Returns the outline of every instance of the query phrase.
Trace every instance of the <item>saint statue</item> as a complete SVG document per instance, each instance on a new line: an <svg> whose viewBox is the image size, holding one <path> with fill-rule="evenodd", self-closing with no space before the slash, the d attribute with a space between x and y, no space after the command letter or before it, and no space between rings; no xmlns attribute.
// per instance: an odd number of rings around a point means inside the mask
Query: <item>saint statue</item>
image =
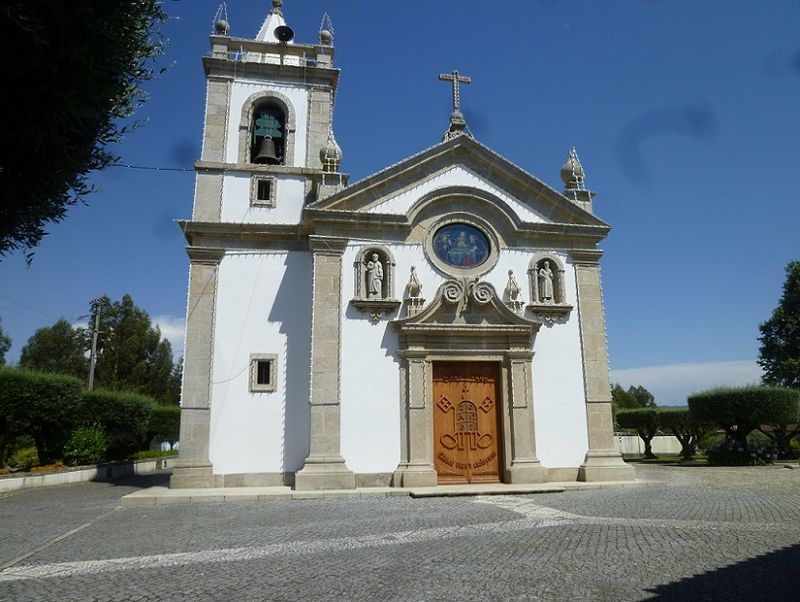
<svg viewBox="0 0 800 602"><path fill-rule="evenodd" d="M367 266L367 281L368 299L381 299L383 295L382 281L384 276L382 263L379 261L379 257L377 253L373 253L371 256L371 261L368 261Z"/></svg>
<svg viewBox="0 0 800 602"><path fill-rule="evenodd" d="M554 274L550 266L549 261L545 260L543 263L543 267L538 271L540 301L544 303L554 303L554 297L553 278Z"/></svg>
<svg viewBox="0 0 800 602"><path fill-rule="evenodd" d="M416 298L420 297L421 293L422 285L417 275L415 266L411 266L411 271L410 278L407 286L408 292L410 298Z"/></svg>
<svg viewBox="0 0 800 602"><path fill-rule="evenodd" d="M519 294L520 290L515 278L512 270L508 270L508 277L509 275L508 282L506 288L508 293L510 301L517 301Z"/></svg>

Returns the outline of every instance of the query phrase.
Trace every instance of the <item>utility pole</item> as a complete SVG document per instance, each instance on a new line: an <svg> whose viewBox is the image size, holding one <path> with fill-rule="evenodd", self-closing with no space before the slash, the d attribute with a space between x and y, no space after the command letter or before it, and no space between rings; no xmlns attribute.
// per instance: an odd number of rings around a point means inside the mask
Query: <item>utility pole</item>
<svg viewBox="0 0 800 602"><path fill-rule="evenodd" d="M100 310L106 305L105 298L93 298L90 303L94 316L94 324L90 356L90 368L88 378L88 389L90 392L93 388L94 382L94 375L96 363L96 352L99 330Z"/></svg>

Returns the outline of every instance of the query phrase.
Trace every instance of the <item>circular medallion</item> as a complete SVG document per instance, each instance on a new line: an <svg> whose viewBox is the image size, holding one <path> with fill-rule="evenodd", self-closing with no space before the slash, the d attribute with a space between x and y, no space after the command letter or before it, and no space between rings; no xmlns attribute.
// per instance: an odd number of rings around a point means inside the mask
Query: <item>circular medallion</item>
<svg viewBox="0 0 800 602"><path fill-rule="evenodd" d="M485 263L491 252L491 244L487 236L480 230L474 226L464 223L451 223L441 227L435 232L432 242L433 250L437 258L449 266L460 268L472 268Z"/></svg>

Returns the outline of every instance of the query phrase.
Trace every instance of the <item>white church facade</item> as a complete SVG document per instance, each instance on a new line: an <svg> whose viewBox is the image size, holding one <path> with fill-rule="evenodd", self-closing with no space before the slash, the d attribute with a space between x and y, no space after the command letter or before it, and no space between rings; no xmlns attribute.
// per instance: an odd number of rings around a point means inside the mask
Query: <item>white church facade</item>
<svg viewBox="0 0 800 602"><path fill-rule="evenodd" d="M339 72L334 66L332 36L321 30L319 44L295 44L277 0L254 41L229 37L227 23L219 22L204 63L207 85L204 142L197 172L193 219L182 223L190 264L179 458L172 477L172 487L292 486L298 489L335 489L374 486L407 487L486 482L525 483L573 480L620 481L633 479L633 471L615 450L599 263L609 226L595 216L577 156L571 151L561 173L566 188L560 193L478 142L467 132L458 104L459 73L443 76L454 85L454 110L443 141L352 185L340 170L342 153L333 137L331 113Z"/></svg>

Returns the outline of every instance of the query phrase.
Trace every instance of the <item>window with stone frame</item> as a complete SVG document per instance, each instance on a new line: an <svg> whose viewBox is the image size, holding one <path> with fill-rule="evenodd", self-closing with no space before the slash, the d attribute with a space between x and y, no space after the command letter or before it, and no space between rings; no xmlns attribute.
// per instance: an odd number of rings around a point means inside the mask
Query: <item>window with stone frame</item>
<svg viewBox="0 0 800 602"><path fill-rule="evenodd" d="M256 175L252 175L251 179L250 202L251 206L255 206L273 208L276 206L276 199L277 179L273 177Z"/></svg>
<svg viewBox="0 0 800 602"><path fill-rule="evenodd" d="M250 367L249 388L251 392L273 392L277 390L277 354L250 354Z"/></svg>

